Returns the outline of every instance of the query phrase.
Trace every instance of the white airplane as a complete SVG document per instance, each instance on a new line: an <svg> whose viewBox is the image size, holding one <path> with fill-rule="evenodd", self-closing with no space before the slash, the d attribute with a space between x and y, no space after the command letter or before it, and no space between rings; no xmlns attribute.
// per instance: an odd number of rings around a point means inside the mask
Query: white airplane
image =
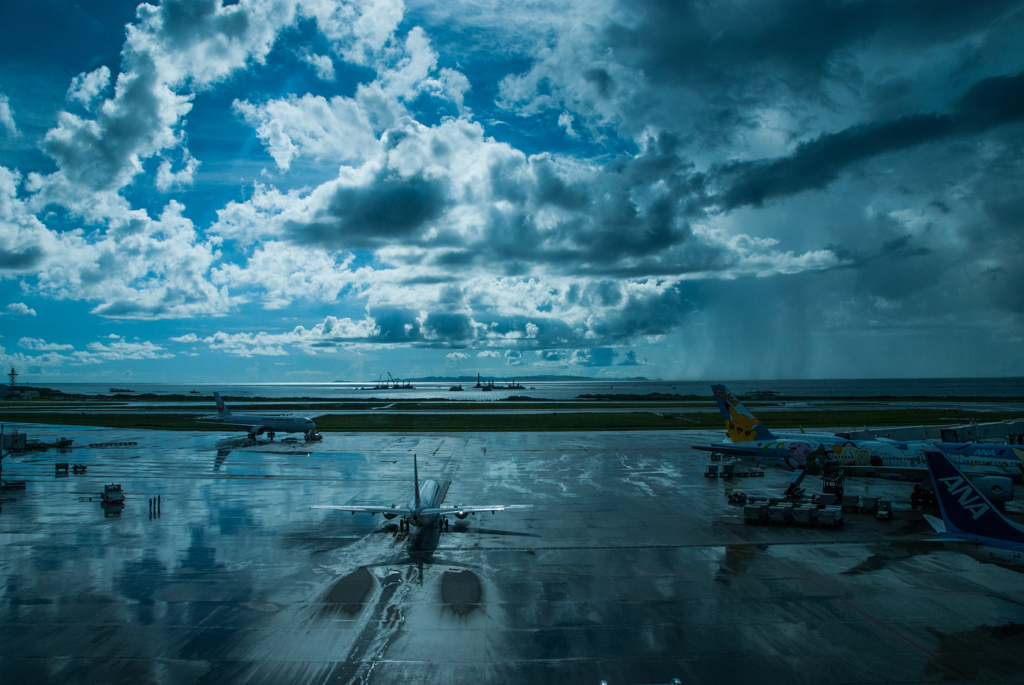
<svg viewBox="0 0 1024 685"><path fill-rule="evenodd" d="M266 433L272 441L277 432L296 433L303 432L307 440L313 439L316 434L316 424L307 417L234 414L226 407L218 392L214 392L214 396L218 412L216 420L228 426L247 430L249 439L255 439L257 435Z"/></svg>
<svg viewBox="0 0 1024 685"><path fill-rule="evenodd" d="M442 506L443 495L440 484L435 479L425 479L419 482L417 461L414 453L414 497L408 501L405 507L398 507L394 504L361 506L349 505L312 505L312 509L332 509L357 513L383 514L386 519L392 519L399 515L403 517L401 521L403 528L407 528L410 524L425 529L435 525L439 528L445 527L446 515L450 514L460 519L464 519L470 514L489 511L493 513L499 511L533 508L533 505Z"/></svg>

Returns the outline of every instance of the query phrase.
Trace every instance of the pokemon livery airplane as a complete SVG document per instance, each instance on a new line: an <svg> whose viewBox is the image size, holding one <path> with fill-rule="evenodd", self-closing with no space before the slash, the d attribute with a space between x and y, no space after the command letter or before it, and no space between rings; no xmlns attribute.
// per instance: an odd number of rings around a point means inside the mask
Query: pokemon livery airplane
<svg viewBox="0 0 1024 685"><path fill-rule="evenodd" d="M836 462L843 468L867 468L904 474L920 480L927 480L926 451L941 451L992 500L1002 502L1013 498L1013 480L1020 480L1024 470L1024 449L1012 446L981 443L902 442L885 439L867 440L848 440L834 435L772 432L759 420L723 385L712 385L712 390L725 424L728 436L722 443L694 446L699 450L714 452L765 462L777 462L792 469L819 468L828 460Z"/></svg>

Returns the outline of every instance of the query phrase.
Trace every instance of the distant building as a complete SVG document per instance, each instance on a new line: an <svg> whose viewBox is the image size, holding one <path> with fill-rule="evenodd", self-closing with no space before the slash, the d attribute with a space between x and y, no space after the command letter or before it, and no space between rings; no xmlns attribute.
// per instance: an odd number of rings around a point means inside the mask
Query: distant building
<svg viewBox="0 0 1024 685"><path fill-rule="evenodd" d="M764 390L762 391L751 391L748 395L749 398L753 400L776 400L781 396L779 391Z"/></svg>
<svg viewBox="0 0 1024 685"><path fill-rule="evenodd" d="M7 450L24 450L27 445L27 434L15 431L14 433L5 432L2 437L2 449Z"/></svg>

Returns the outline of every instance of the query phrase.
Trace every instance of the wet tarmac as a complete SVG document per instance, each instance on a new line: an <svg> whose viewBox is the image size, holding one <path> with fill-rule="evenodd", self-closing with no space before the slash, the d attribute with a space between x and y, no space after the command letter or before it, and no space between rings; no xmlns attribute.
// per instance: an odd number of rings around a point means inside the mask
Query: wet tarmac
<svg viewBox="0 0 1024 685"><path fill-rule="evenodd" d="M789 473L768 468L763 478L723 480L702 477L708 456L688 448L713 436L700 432L557 433L388 435L332 433L314 445L291 439L256 443L226 434L22 426L33 437L64 435L81 444L136 440L138 446L15 455L4 460L4 479L27 481L27 490L0 492L0 671L4 683L600 683L766 683L1024 682L1024 575L944 549L909 503L910 484L848 479L847 492L894 499L894 521L850 513L842 530L746 526L727 492L778 494ZM534 504L533 509L453 519L449 529L399 534L396 520L308 508L310 504L404 502L412 495L412 453L419 457L420 476L452 481L446 504ZM121 483L127 496L123 511L103 510L98 497L104 483ZM87 464L86 475L54 476L56 461ZM1024 521L1020 486L1009 514Z"/></svg>

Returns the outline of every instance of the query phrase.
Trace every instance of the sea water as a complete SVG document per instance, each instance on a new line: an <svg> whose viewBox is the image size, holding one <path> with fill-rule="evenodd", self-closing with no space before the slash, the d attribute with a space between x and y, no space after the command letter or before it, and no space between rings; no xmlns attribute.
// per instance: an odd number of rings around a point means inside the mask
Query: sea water
<svg viewBox="0 0 1024 685"><path fill-rule="evenodd" d="M495 379L495 389L486 393L471 383L462 382L463 392L449 392L450 382L413 382L415 389L374 389L374 383L181 384L140 383L122 387L132 390L134 394L150 393L211 397L215 390L225 396L277 398L300 397L331 399L386 399L399 400L435 398L449 400L498 401L511 396L553 400L571 400L583 395L644 395L655 393L711 398L710 383L724 382L732 392L742 395L755 391L774 391L789 397L998 397L1024 397L1024 377L1007 378L889 379L841 379L750 381L743 380L675 381L600 380L520 381L524 389L506 389L501 379ZM93 395L110 394L110 384L66 383L49 384L40 382L40 386L51 387L66 393Z"/></svg>

